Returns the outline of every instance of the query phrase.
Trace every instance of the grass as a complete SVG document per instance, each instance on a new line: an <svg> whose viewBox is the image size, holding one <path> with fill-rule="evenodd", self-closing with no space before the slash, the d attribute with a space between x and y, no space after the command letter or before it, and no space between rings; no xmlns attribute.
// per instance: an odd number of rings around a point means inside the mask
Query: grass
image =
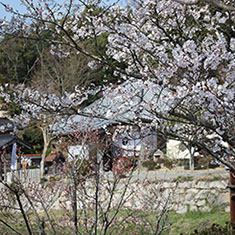
<svg viewBox="0 0 235 235"><path fill-rule="evenodd" d="M184 182L193 181L193 176L179 176L173 181L178 182Z"/></svg>
<svg viewBox="0 0 235 235"><path fill-rule="evenodd" d="M163 233L165 235L169 235L192 234L195 230L199 231L198 235L203 233L199 232L206 228L210 228L214 224L218 224L225 227L227 222L229 222L229 213L222 211L217 208L213 208L210 212L204 212L194 211L188 212L184 214L178 214L175 212L169 212L169 219L168 223L169 229ZM130 222L124 223L124 227L122 231L120 231L120 227L114 230L114 234L120 234L120 232L124 235L134 234L137 235L145 234L149 234L143 226L142 224L138 226L136 222L132 221L128 221ZM15 223L13 227L23 234L27 234L25 225L23 222L22 217L19 217L17 223ZM129 211L121 210L119 213L119 219L123 218L129 213L133 212L139 214L145 214L145 212L137 211ZM61 234L71 234L71 228L67 225L68 226L57 227ZM10 230L0 223L0 230L1 234L8 232L5 234L12 234ZM147 215L148 213L146 211L146 216L142 218L144 222L144 219L147 223L147 220L154 222L154 215ZM58 211L56 213L57 221L55 222L59 223L59 218L61 218L65 215L63 213ZM38 228L33 225L35 234L39 233L38 232ZM47 224L47 229L49 226ZM51 234L48 230L49 234Z"/></svg>
<svg viewBox="0 0 235 235"><path fill-rule="evenodd" d="M214 224L218 224L224 226L229 222L230 218L230 216L228 212L222 211L215 207L209 212L191 211L184 214L178 214L174 212L170 212L169 217L170 229L169 229L163 234L166 235L171 235L188 234L192 233L196 230L200 231L206 228L210 227Z"/></svg>

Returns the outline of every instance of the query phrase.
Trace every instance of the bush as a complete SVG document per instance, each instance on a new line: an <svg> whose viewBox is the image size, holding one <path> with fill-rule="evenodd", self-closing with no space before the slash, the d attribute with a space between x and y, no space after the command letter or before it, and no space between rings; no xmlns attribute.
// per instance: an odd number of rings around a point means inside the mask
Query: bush
<svg viewBox="0 0 235 235"><path fill-rule="evenodd" d="M32 166L30 166L26 169L39 169L40 167L41 166L34 165Z"/></svg>
<svg viewBox="0 0 235 235"><path fill-rule="evenodd" d="M196 230L192 233L190 233L190 235L194 235L198 234L203 235L223 235L230 235L235 234L235 224L227 223L225 224L227 225L212 224L211 227L207 228L204 228L201 230L200 231Z"/></svg>
<svg viewBox="0 0 235 235"><path fill-rule="evenodd" d="M95 165L93 161L91 160L80 160L82 161L82 165L79 169L78 172L83 176L87 176L91 174L91 172L95 172L94 165Z"/></svg>
<svg viewBox="0 0 235 235"><path fill-rule="evenodd" d="M143 167L147 168L148 171L153 170L155 170L157 166L157 162L156 162L152 160L147 160L143 162L142 165Z"/></svg>
<svg viewBox="0 0 235 235"><path fill-rule="evenodd" d="M172 169L174 165L174 161L167 158L165 158L164 161L164 163L163 163L166 168Z"/></svg>

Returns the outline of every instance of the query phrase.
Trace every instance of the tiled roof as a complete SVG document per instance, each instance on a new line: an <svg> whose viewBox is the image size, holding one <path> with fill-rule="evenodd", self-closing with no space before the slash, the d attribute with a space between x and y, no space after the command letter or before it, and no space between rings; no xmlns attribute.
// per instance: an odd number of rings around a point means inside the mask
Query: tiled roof
<svg viewBox="0 0 235 235"><path fill-rule="evenodd" d="M13 134L1 134L0 137L0 147L2 147L6 145L11 145L15 143L19 145L23 146L29 149L33 148L28 144L26 143L15 135Z"/></svg>
<svg viewBox="0 0 235 235"><path fill-rule="evenodd" d="M49 153L51 154L49 155L45 158L45 162L52 162L56 159L57 155L57 153L55 152L51 152L53 153Z"/></svg>
<svg viewBox="0 0 235 235"><path fill-rule="evenodd" d="M68 119L61 119L53 128L56 134L67 134L71 133L75 131L81 131L85 129L99 129L105 126L121 122L123 123L127 123L134 120L137 116L138 117L145 120L153 120L154 117L151 111L151 104L155 104L160 110L164 110L167 104L163 103L162 99L160 97L167 94L167 91L162 89L158 87L152 83L145 84L145 81L133 80L128 80L128 81L120 85L116 88L110 91L108 97L105 96L97 100L87 107L78 115L74 115Z"/></svg>
<svg viewBox="0 0 235 235"><path fill-rule="evenodd" d="M25 158L32 159L41 159L41 154L22 154L21 156Z"/></svg>

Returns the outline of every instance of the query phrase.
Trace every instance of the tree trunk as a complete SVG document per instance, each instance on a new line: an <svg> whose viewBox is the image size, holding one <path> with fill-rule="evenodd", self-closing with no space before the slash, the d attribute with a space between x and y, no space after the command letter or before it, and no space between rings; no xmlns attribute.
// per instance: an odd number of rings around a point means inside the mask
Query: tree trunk
<svg viewBox="0 0 235 235"><path fill-rule="evenodd" d="M47 128L45 127L43 128L42 126L41 129L42 130L44 143L43 150L41 157L40 170L41 178L45 177L44 176L44 175L45 159L46 155L50 142L50 140L47 132Z"/></svg>
<svg viewBox="0 0 235 235"><path fill-rule="evenodd" d="M189 164L189 168L190 170L194 170L195 166L194 156L195 154L195 148L191 146L191 144L187 145L186 145L188 150L190 154Z"/></svg>
<svg viewBox="0 0 235 235"><path fill-rule="evenodd" d="M78 217L77 212L78 214L77 209L77 180L76 178L77 176L75 172L77 171L75 169L71 167L70 169L70 173L72 182L71 195L72 209L73 225L74 231L74 235L78 235Z"/></svg>
<svg viewBox="0 0 235 235"><path fill-rule="evenodd" d="M43 151L41 156L40 171L41 178L45 177L44 176L45 161L46 153L49 145L48 144L44 144Z"/></svg>
<svg viewBox="0 0 235 235"><path fill-rule="evenodd" d="M4 180L6 183L7 179L7 164L4 160Z"/></svg>

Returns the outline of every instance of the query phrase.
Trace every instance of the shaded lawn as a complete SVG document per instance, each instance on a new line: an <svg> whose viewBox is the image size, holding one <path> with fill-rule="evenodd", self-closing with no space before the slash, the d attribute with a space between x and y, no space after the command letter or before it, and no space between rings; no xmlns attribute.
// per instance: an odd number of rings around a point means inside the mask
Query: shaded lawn
<svg viewBox="0 0 235 235"><path fill-rule="evenodd" d="M178 214L175 212L169 212L169 219L167 225L170 227L162 234L167 235L171 235L188 234L193 233L196 229L201 235L200 231L206 228L210 228L214 224L218 224L224 227L226 226L230 219L229 213L218 209L219 208L215 208L208 212L204 212L194 211L188 212L184 214ZM113 229L115 234L120 234L120 232L125 235L133 234L133 230L135 235L147 234L151 234L150 231L146 231L146 228L136 225L136 223L124 223L124 225L117 229ZM55 213L56 221L53 221L57 224L58 232L65 234L71 234L72 230L71 227L65 225L62 221L64 217L64 213L60 211ZM18 222L12 225L16 230L22 234L27 234L27 230L21 215L18 215L17 221ZM8 235L15 234L14 232L1 223L0 224L0 233L3 234L4 232ZM32 220L33 233L37 233L39 232L36 224L33 223L36 222ZM155 215L150 215L144 218L154 223L154 219ZM121 210L119 216L122 217L126 215L128 211ZM51 234L51 231L46 230L48 234ZM140 211L136 214L143 214ZM59 222L62 222L62 224L58 225ZM147 215L146 211L143 213Z"/></svg>
<svg viewBox="0 0 235 235"><path fill-rule="evenodd" d="M174 212L170 212L169 217L170 229L169 229L163 234L166 235L171 235L188 234L192 233L196 230L199 232L206 228L210 228L213 224L217 224L222 226L226 226L226 225L230 220L230 214L231 213L220 210L216 207L209 211L210 212L191 211L184 214L178 214Z"/></svg>

